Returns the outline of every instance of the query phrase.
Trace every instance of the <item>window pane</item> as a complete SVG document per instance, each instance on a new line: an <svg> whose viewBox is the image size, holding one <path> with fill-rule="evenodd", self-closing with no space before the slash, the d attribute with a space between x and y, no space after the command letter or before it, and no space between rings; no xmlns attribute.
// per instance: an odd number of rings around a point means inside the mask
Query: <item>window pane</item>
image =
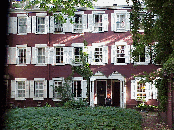
<svg viewBox="0 0 174 130"><path fill-rule="evenodd" d="M38 17L38 24L45 24L45 17Z"/></svg>

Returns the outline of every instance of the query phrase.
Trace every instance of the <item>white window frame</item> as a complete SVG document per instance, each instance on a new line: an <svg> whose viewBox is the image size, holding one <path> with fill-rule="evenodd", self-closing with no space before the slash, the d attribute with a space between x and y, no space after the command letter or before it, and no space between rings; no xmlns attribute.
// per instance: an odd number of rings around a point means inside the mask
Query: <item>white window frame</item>
<svg viewBox="0 0 174 130"><path fill-rule="evenodd" d="M145 62L140 62L140 58L141 58L139 54L139 61L138 62L134 62L132 57L131 62L132 63L134 63L134 65L148 65L150 62L150 55L148 54L149 48L148 50L148 46L145 46ZM131 47L132 52L135 48L132 44Z"/></svg>
<svg viewBox="0 0 174 130"><path fill-rule="evenodd" d="M145 86L145 83L139 83L139 82L137 82L137 100L138 100L140 99L143 100L144 99L146 100L146 86ZM138 89L138 87L140 88ZM142 87L144 87L142 88ZM140 87L141 87L141 88ZM139 90L139 91L138 90ZM138 96L139 95L139 96ZM145 95L145 96L144 96Z"/></svg>
<svg viewBox="0 0 174 130"><path fill-rule="evenodd" d="M39 47L37 48L38 51L37 51L37 62L38 64L45 64L45 58L46 56L45 56L45 47ZM43 54L39 55L39 49L42 49L42 52L41 53ZM39 63L39 57L41 57L41 60L42 62L41 63ZM42 59L43 58L43 59ZM44 61L44 62L43 62Z"/></svg>
<svg viewBox="0 0 174 130"><path fill-rule="evenodd" d="M44 81L35 81L34 84L34 97L37 98L44 98L44 88ZM39 88L39 87L42 83L42 89ZM43 96L39 96L40 94L42 94ZM39 91L43 91L42 93L39 92ZM36 88L37 85L38 88ZM39 95L37 96L35 95ZM38 93L37 92L38 90Z"/></svg>
<svg viewBox="0 0 174 130"><path fill-rule="evenodd" d="M36 30L37 34L45 34L46 32L45 33L46 29L46 17L44 16L36 16ZM42 32L39 31L39 26L43 26L45 28L41 28L45 30ZM44 23L39 23L39 18L44 18Z"/></svg>
<svg viewBox="0 0 174 130"><path fill-rule="evenodd" d="M54 87L53 91L54 89L53 94L53 99L54 97L53 101L58 100L56 101L60 101L60 99L62 96L62 94L58 92L55 91L56 87L56 81L57 83L57 87L59 87L59 83L61 83L62 88L63 86L63 81L61 80L54 80L53 84L54 82ZM59 97L54 96L57 94L59 94Z"/></svg>
<svg viewBox="0 0 174 130"><path fill-rule="evenodd" d="M17 60L17 65L15 66L26 66L27 54L27 45L16 45L16 52L17 58L16 56ZM20 65L19 60L19 51L21 48L22 50L25 49L26 50L25 53L25 63L21 63Z"/></svg>
<svg viewBox="0 0 174 130"><path fill-rule="evenodd" d="M73 23L74 21L73 28L73 33L82 33L83 31L83 24L82 15L84 14L78 14L76 13L74 17ZM75 22L77 18L79 18L78 23ZM80 16L81 17L76 17L76 16ZM76 30L76 31L75 32L75 30ZM79 31L80 30L82 31Z"/></svg>
<svg viewBox="0 0 174 130"><path fill-rule="evenodd" d="M61 23L61 21L60 20L56 21L55 16L51 16L54 17L54 32L55 34L62 34L63 33L64 34L64 32L63 32L63 25L64 23ZM62 31L56 31L56 28L59 28L60 30L62 30ZM54 13L56 15L60 13ZM56 25L57 24L57 25ZM57 27L56 26L57 26Z"/></svg>
<svg viewBox="0 0 174 130"><path fill-rule="evenodd" d="M16 97L19 98L25 98L25 92L26 87L25 89L26 84L25 86L25 81L16 81ZM21 88L22 87L20 90L19 87L19 83L23 83L22 84ZM19 91L24 91L24 92L19 93ZM20 94L24 95L20 97L19 94ZM24 87L25 88L23 88L23 87Z"/></svg>
<svg viewBox="0 0 174 130"><path fill-rule="evenodd" d="M93 14L94 26L94 32L104 32L103 21L102 20L103 14L98 13L98 14ZM95 20L97 15L99 16L98 22L95 22ZM98 29L101 28L102 28L102 30Z"/></svg>
<svg viewBox="0 0 174 130"><path fill-rule="evenodd" d="M59 47L55 47L55 62L56 64L63 64L64 61L63 61L63 56L64 54L63 53L64 51L63 50L64 48L60 46ZM60 59L59 60L63 62L58 62L58 63L56 61L57 61L57 57L60 57ZM59 55L57 55L57 49L59 49ZM61 57L62 57L62 58ZM61 60L62 59L62 60Z"/></svg>
<svg viewBox="0 0 174 130"><path fill-rule="evenodd" d="M19 16L17 17L18 21L18 34L25 35L27 34L27 19L28 21L27 16ZM22 25L26 27L26 31L24 32L20 32L20 19L24 19L25 18L26 19L25 23L26 21L25 25Z"/></svg>

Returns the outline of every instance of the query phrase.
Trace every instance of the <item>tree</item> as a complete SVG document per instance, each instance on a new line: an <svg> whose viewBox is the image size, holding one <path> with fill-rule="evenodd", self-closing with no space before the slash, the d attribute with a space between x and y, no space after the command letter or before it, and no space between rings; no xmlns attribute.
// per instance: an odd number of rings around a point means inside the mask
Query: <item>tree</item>
<svg viewBox="0 0 174 130"><path fill-rule="evenodd" d="M74 12L78 10L76 9L80 7L93 8L93 4L91 3L94 1L98 1L96 0L29 0L31 1L27 0L23 0L28 2L27 3L27 4L24 9L32 8L31 7L31 6L39 4L40 5L39 8L49 12L49 13L62 12L57 15L56 15L59 20L65 22L66 22L66 19L62 16L67 15L70 17L70 16L74 16L75 14ZM72 23L72 18L71 21Z"/></svg>
<svg viewBox="0 0 174 130"><path fill-rule="evenodd" d="M157 82L156 86L158 89L158 98L160 102L160 106L159 107L161 111L166 111L167 98L168 88L167 83L170 76L170 79L174 72L174 29L173 31L174 25L174 15L173 1L165 0L167 1L148 0L144 0L147 12L144 17L143 21L144 29L144 33L139 34L138 30L140 26L140 17L139 15L142 10L141 5L139 0L133 0L133 4L131 16L131 25L132 23L131 31L133 39L133 45L137 48L133 51L132 55L135 61L137 58L141 53L143 48L147 45L150 50L149 53L152 59L152 52L155 52L154 63L160 64L162 67L161 71L156 71L149 74L141 75L142 77L146 77L146 80L143 82L152 82L152 79L153 81L155 77L160 77L161 79ZM158 44L153 46L153 42L158 42ZM154 19L155 14L157 17L157 19ZM152 50L152 45L154 48L154 50Z"/></svg>

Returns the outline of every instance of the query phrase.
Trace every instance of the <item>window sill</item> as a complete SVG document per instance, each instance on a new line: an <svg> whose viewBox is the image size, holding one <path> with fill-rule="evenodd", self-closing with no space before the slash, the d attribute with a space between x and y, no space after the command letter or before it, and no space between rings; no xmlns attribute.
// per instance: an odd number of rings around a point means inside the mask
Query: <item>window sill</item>
<svg viewBox="0 0 174 130"><path fill-rule="evenodd" d="M148 63L144 62L134 62L134 65L148 65Z"/></svg>
<svg viewBox="0 0 174 130"><path fill-rule="evenodd" d="M34 66L47 66L47 64L37 64Z"/></svg>
<svg viewBox="0 0 174 130"><path fill-rule="evenodd" d="M106 65L104 63L100 62L91 62L91 65Z"/></svg>
<svg viewBox="0 0 174 130"><path fill-rule="evenodd" d="M18 66L28 66L25 64L17 64L19 65L15 65Z"/></svg>
<svg viewBox="0 0 174 130"><path fill-rule="evenodd" d="M83 64L81 64L72 64L72 66L79 66Z"/></svg>
<svg viewBox="0 0 174 130"><path fill-rule="evenodd" d="M61 101L63 100L54 98L51 100L56 101Z"/></svg>
<svg viewBox="0 0 174 130"><path fill-rule="evenodd" d="M45 32L43 33L34 33L39 35L40 34L48 34Z"/></svg>
<svg viewBox="0 0 174 130"><path fill-rule="evenodd" d="M127 63L114 63L114 65L127 65Z"/></svg>
<svg viewBox="0 0 174 130"><path fill-rule="evenodd" d="M27 100L24 98L15 98L15 100Z"/></svg>
<svg viewBox="0 0 174 130"><path fill-rule="evenodd" d="M27 33L19 33L16 35L27 35Z"/></svg>
<svg viewBox="0 0 174 130"><path fill-rule="evenodd" d="M44 98L40 97L42 98L33 98L33 100L44 100Z"/></svg>
<svg viewBox="0 0 174 130"><path fill-rule="evenodd" d="M66 64L64 63L55 63L57 64L52 64L52 66L64 65Z"/></svg>
<svg viewBox="0 0 174 130"><path fill-rule="evenodd" d="M55 32L52 34L65 34L65 32Z"/></svg>

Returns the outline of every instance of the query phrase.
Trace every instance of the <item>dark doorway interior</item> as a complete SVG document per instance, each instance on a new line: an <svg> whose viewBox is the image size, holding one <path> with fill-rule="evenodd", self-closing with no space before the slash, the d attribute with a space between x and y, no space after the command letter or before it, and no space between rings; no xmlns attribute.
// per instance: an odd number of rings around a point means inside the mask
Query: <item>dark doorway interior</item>
<svg viewBox="0 0 174 130"><path fill-rule="evenodd" d="M97 104L100 106L104 106L105 105L106 91L106 81L97 81Z"/></svg>
<svg viewBox="0 0 174 130"><path fill-rule="evenodd" d="M120 107L120 81L118 80L113 80L112 83L112 105L118 107Z"/></svg>

